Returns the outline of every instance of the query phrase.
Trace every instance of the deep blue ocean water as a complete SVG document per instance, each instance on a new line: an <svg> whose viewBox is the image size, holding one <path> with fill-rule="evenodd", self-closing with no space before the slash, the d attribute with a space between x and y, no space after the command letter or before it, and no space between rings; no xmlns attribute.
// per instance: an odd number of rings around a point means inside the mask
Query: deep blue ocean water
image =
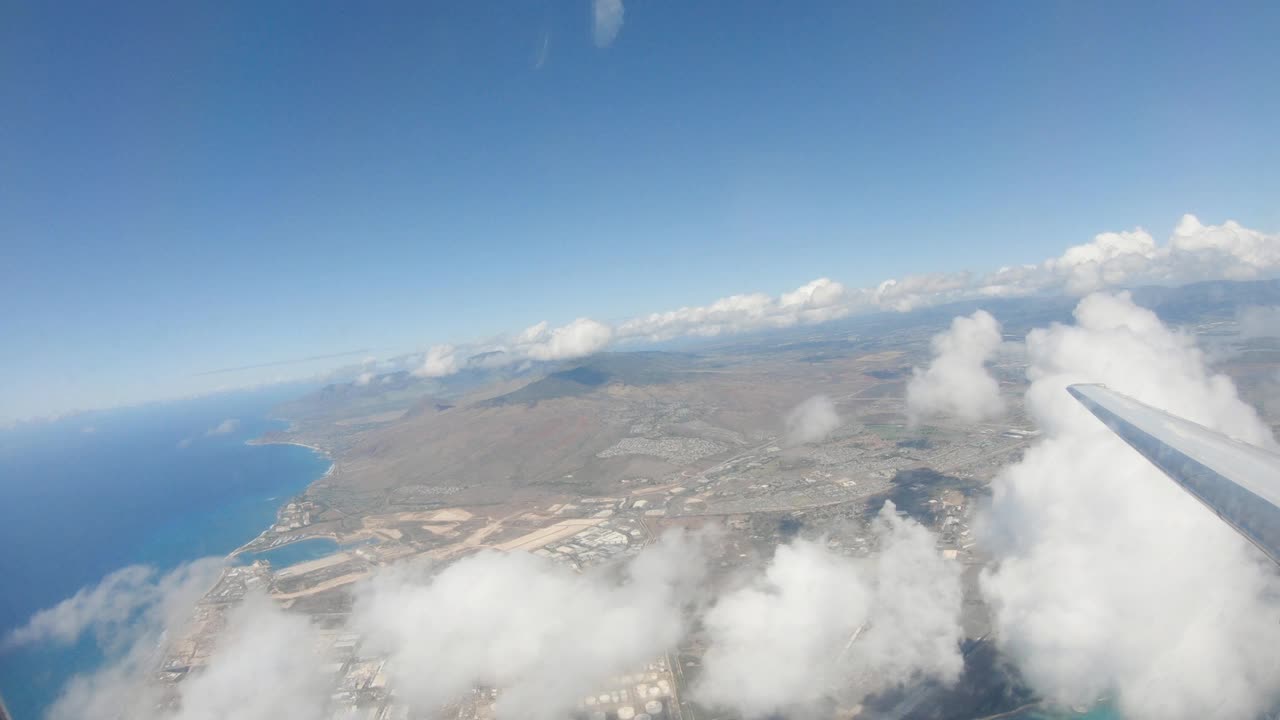
<svg viewBox="0 0 1280 720"><path fill-rule="evenodd" d="M26 621L34 611L51 606L118 569L131 564L149 564L166 571L184 562L209 555L224 556L271 525L277 508L326 472L329 460L303 447L286 445L250 446L244 442L282 424L265 419L269 408L306 390L296 386L249 393L238 393L167 404L80 415L53 423L0 430L0 629L0 637ZM17 720L38 719L70 675L93 668L101 659L92 638L70 648L45 647L0 651L0 692ZM225 434L206 434L225 420L238 419L238 427ZM323 543L291 552L319 554Z"/></svg>

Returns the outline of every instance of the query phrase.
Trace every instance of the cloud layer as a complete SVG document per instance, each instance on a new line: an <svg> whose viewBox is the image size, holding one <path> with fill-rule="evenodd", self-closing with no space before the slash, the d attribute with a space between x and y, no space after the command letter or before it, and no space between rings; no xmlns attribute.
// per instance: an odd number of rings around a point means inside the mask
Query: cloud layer
<svg viewBox="0 0 1280 720"><path fill-rule="evenodd" d="M239 426L239 420L234 418L230 418L224 420L213 428L209 429L206 433L207 436L225 435L235 432Z"/></svg>
<svg viewBox="0 0 1280 720"><path fill-rule="evenodd" d="M820 278L776 298L762 293L729 296L706 306L684 307L677 310L638 317L621 323L616 331L619 338L658 341L684 336L707 337L768 328L781 328L822 322L844 316L850 312L844 286L827 278Z"/></svg>
<svg viewBox="0 0 1280 720"><path fill-rule="evenodd" d="M449 375L468 365L454 356L486 354L482 366L497 366L529 360L545 361L566 360L587 356L619 344L666 341L684 337L711 337L821 323L855 314L878 311L905 311L968 299L1055 294L1083 295L1098 290L1154 284L1176 284L1215 279L1244 280L1280 276L1280 234L1268 234L1228 221L1220 225L1205 225L1192 215L1184 215L1166 244L1161 245L1144 229L1104 233L1039 264L1006 267L984 274L968 272L936 273L889 279L871 287L851 289L826 276L775 296L757 292L727 296L709 304L641 315L613 324L583 317L556 329L543 322L494 342L457 349L448 345L433 347L418 374L429 377Z"/></svg>
<svg viewBox="0 0 1280 720"><path fill-rule="evenodd" d="M887 501L872 528L882 551L872 563L862 563L829 551L825 544L800 539L778 548L762 577L720 598L703 619L711 645L703 659L703 672L693 692L700 702L733 710L749 718L821 711L819 706L840 690L844 701L851 701L844 689L852 684L857 688L858 700L873 691L928 675L949 683L958 678L964 664L959 650L961 593L958 566L942 559L935 549L932 535L916 522L899 517L893 504Z"/></svg>
<svg viewBox="0 0 1280 720"><path fill-rule="evenodd" d="M580 699L608 677L648 662L676 643L684 634L684 608L703 580L704 561L697 537L672 532L628 564L619 579L600 572L579 575L565 567L532 555L486 552L461 560L432 577L424 567L408 567L381 574L357 596L355 623L373 646L388 654L397 689L418 709L428 711L482 683L504 688L498 711L505 717L561 718Z"/></svg>
<svg viewBox="0 0 1280 720"><path fill-rule="evenodd" d="M913 424L929 417L941 415L958 417L970 421L991 420L1004 414L1004 403L1000 396L998 383L987 371L986 364L995 354L1002 342L1001 326L988 312L979 310L970 316L954 318L949 330L932 337L933 360L926 370L915 368L907 388L906 401L909 419Z"/></svg>
<svg viewBox="0 0 1280 720"><path fill-rule="evenodd" d="M282 717L321 718L329 694L315 650L316 638L306 617L287 614L261 594L250 594L228 617L218 645L205 666L178 685L176 702L164 697L159 687L150 681L154 649L161 640L160 631L166 627L179 627L186 613L173 613L167 622L139 622L135 643L123 655L111 656L98 672L74 677L48 712L48 720L81 720L85 718L128 718L132 720L216 720L233 717L243 720L269 720ZM174 596L169 605L189 613L194 596L184 603Z"/></svg>
<svg viewBox="0 0 1280 720"><path fill-rule="evenodd" d="M623 24L624 16L624 8L622 0L593 0L592 8L593 12L593 38L597 47L608 47L616 38Z"/></svg>
<svg viewBox="0 0 1280 720"><path fill-rule="evenodd" d="M1035 330L1027 338L1029 388L1025 407L1045 434L1018 463L1003 470L993 484L993 500L984 534L998 564L983 575L982 588L993 608L999 636L1031 682L1047 697L1066 703L1090 703L1105 694L1114 696L1126 718L1252 718L1280 697L1280 581L1260 553L1182 491L1075 402L1064 390L1072 382L1101 382L1138 399L1252 443L1274 449L1275 442L1252 408L1240 400L1230 379L1210 372L1192 337L1166 329L1152 312L1135 306L1127 295L1095 294L1082 300L1075 312L1076 323Z"/></svg>
<svg viewBox="0 0 1280 720"><path fill-rule="evenodd" d="M414 375L421 377L432 378L441 377L454 374L459 370L459 365L453 345L445 344L430 347L424 356L422 365L413 371Z"/></svg>
<svg viewBox="0 0 1280 720"><path fill-rule="evenodd" d="M535 360L547 361L576 358L593 354L605 348L613 338L613 330L609 326L588 318L579 318L564 326L549 330L545 321L526 329L517 338L516 353Z"/></svg>
<svg viewBox="0 0 1280 720"><path fill-rule="evenodd" d="M114 644L137 618L155 612L163 613L170 603L195 602L191 592L210 583L215 578L221 563L210 558L185 565L162 577L152 567L135 565L113 572L92 588L83 588L73 596L50 608L42 610L33 615L26 624L11 631L0 646L7 647L49 642L60 645L74 644L84 633L92 631L103 641Z"/></svg>
<svg viewBox="0 0 1280 720"><path fill-rule="evenodd" d="M501 688L498 717L562 718L612 677L650 662L681 642L689 625L711 605L706 566L716 532L670 532L621 566L596 568L583 573L530 554L484 551L440 569L412 563L387 567L357 589L349 630L362 636L362 651L385 655L396 695L427 714L482 685ZM800 540L780 548L763 576L725 594L704 617L713 642L700 691L706 699L756 715L774 708L802 708L830 696L834 684L858 676L863 693L922 675L952 680L960 670L958 566L940 558L928 530L901 517L888 502L872 528L882 553L878 559L857 562L828 550L824 544ZM123 716L143 720L211 720L221 718L323 717L333 689L320 672L323 644L304 615L291 614L254 592L230 613L209 661L177 685L176 696L168 697L150 679L164 628L179 628L221 567L217 561L204 561L162 577L148 568L128 568L35 618L12 642L71 641L90 628L109 628L108 661L99 671L72 679L50 713L52 719ZM759 683L760 667L771 667L771 683Z"/></svg>
<svg viewBox="0 0 1280 720"><path fill-rule="evenodd" d="M826 395L816 395L806 400L784 416L784 440L789 445L797 445L822 441L839 426L841 422L833 402Z"/></svg>

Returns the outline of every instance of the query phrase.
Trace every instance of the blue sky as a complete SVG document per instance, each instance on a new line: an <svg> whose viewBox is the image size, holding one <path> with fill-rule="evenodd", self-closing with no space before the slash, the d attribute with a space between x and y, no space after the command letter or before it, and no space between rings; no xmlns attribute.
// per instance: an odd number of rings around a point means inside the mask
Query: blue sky
<svg viewBox="0 0 1280 720"><path fill-rule="evenodd" d="M582 315L613 321L744 292L781 293L824 275L854 287L901 275L1041 261L1102 231L1146 227L1163 240L1184 211L1274 232L1280 228L1280 91L1274 3L627 3L618 36L605 48L593 42L592 5L584 1L557 3L10 3L0 24L0 338L0 420L210 390L204 371L367 348L381 354L516 330L543 319L559 324Z"/></svg>

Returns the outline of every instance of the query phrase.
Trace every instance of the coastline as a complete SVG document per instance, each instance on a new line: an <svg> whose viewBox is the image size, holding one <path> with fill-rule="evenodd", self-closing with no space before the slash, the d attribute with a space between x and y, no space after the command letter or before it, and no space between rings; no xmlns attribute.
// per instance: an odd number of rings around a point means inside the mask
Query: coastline
<svg viewBox="0 0 1280 720"><path fill-rule="evenodd" d="M260 437L250 439L245 441L245 445L255 446L278 445L290 445L302 447L309 449L319 454L332 461L332 456L330 452L324 448L296 441L286 440L277 440L265 439Z"/></svg>
<svg viewBox="0 0 1280 720"><path fill-rule="evenodd" d="M267 439L260 437L245 440L244 444L248 446L288 445L305 448L329 461L329 466L322 475L308 483L302 494L308 492L315 484L332 476L335 472L337 464L328 450L318 446L296 441ZM233 561L242 554L248 552L259 552L249 549L270 532L274 526L273 522L251 539L231 551L225 558L229 562ZM267 549L274 549L313 538L327 538L339 543L339 538L334 534L317 534L289 538ZM277 520L281 512L296 496L291 496L275 508Z"/></svg>
<svg viewBox="0 0 1280 720"><path fill-rule="evenodd" d="M278 522L283 506L338 470L328 449L291 441L307 450L257 451L246 446L271 444L270 433L283 425L266 420L265 405L277 399L266 394L245 399L195 400L140 414L122 410L119 441L93 443L78 454L56 451L57 427L42 431L48 439L6 459L25 463L0 468L7 473L30 473L38 490L28 511L15 512L16 504L8 505L6 540L38 530L43 508L60 507L72 532L54 534L48 546L50 554L67 558L67 562L16 561L11 568L16 587L24 587L2 625L16 628L43 608L51 607L125 566L148 565L163 573L201 558L214 556L221 570L246 561L236 551ZM0 663L0 692L9 717L40 717L61 695L72 678L91 674L112 659L112 651L90 639L74 645L38 645L10 649ZM242 425L232 437L207 441L197 454L178 444L183 437L192 437L227 417L240 417ZM137 479L116 492L103 489L102 475L120 475ZM141 505L148 507L148 523L138 523L129 509ZM221 573L215 570L206 587L192 589L203 596L216 587ZM175 640L179 627L170 628L165 641Z"/></svg>

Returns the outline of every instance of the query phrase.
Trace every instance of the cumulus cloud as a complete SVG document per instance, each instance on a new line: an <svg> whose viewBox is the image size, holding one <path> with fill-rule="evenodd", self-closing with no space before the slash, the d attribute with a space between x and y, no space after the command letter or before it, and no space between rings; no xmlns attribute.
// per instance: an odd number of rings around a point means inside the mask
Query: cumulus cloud
<svg viewBox="0 0 1280 720"><path fill-rule="evenodd" d="M672 311L641 316L622 323L618 328L618 337L660 341L682 336L714 336L758 329L790 327L799 324L818 323L844 316L849 312L844 285L827 278L820 278L776 298L762 293L728 296L706 306L685 307Z"/></svg>
<svg viewBox="0 0 1280 720"><path fill-rule="evenodd" d="M1000 396L998 383L987 371L986 364L1000 347L1002 340L1000 324L989 313L979 310L970 316L954 318L949 330L935 336L931 342L934 357L926 371L916 367L907 388L906 399L908 414L912 424L930 416L947 415L977 421L999 417L1004 411L1004 403Z"/></svg>
<svg viewBox="0 0 1280 720"><path fill-rule="evenodd" d="M213 720L232 717L248 720L268 720L281 717L321 718L328 694L314 649L316 642L307 617L287 615L265 597L252 592L242 604L229 612L226 629L219 635L218 644L207 664L178 685L177 703L167 703L150 679L149 659L159 637L150 632L123 657L111 659L98 672L74 678L48 711L49 720L78 720L82 718L126 717L138 720Z"/></svg>
<svg viewBox="0 0 1280 720"><path fill-rule="evenodd" d="M897 517L893 503L887 502L873 525L882 553L876 562L865 564L829 551L824 544L800 539L778 548L762 577L718 599L703 619L710 640L694 695L703 703L732 709L748 718L815 710L838 689L853 685L860 696L925 675L952 683L964 665L959 651L961 594L958 568L937 555L931 534L915 522Z"/></svg>
<svg viewBox="0 0 1280 720"><path fill-rule="evenodd" d="M327 695L315 648L316 642L307 617L286 614L264 596L251 593L244 603L231 612L226 631L219 638L219 644L207 667L180 685L180 710L171 716L173 720L214 720L233 717L243 720L271 720L282 717L321 718Z"/></svg>
<svg viewBox="0 0 1280 720"><path fill-rule="evenodd" d="M61 645L74 644L85 632L94 631L101 640L114 642L139 616L163 610L173 602L188 598L191 590L210 583L221 563L211 558L183 566L161 577L153 567L137 565L126 567L107 576L95 586L82 588L76 594L52 607L37 612L23 625L11 631L4 641L4 646L18 646L49 642Z"/></svg>
<svg viewBox="0 0 1280 720"><path fill-rule="evenodd" d="M1154 314L1133 304L1127 295L1094 294L1083 299L1075 311L1075 324L1036 329L1027 338L1030 386L1026 395L1026 410L1043 431L1042 439L996 478L984 535L997 564L982 576L982 589L992 606L1001 644L1017 659L1025 676L1047 697L1066 704L1089 703L1103 694L1112 694L1126 718L1253 718L1280 696L1280 580L1252 546L1190 498L1083 409L1064 390L1073 382L1100 382L1133 397L1251 443L1274 449L1277 445L1253 409L1240 400L1229 378L1211 374L1193 337L1165 328Z"/></svg>
<svg viewBox="0 0 1280 720"><path fill-rule="evenodd" d="M784 418L784 432L785 442L789 445L798 445L822 441L840 425L840 419L836 411L834 403L826 395L816 395L806 400L786 414Z"/></svg>
<svg viewBox="0 0 1280 720"><path fill-rule="evenodd" d="M544 361L569 359L591 355L607 347L613 337L613 330L608 325L588 318L579 318L561 327L549 329L545 321L526 329L517 338L517 347L523 355L531 359Z"/></svg>
<svg viewBox="0 0 1280 720"><path fill-rule="evenodd" d="M178 685L177 700L165 697L162 688L152 681L156 648L164 642L166 631L176 631L188 620L197 600L215 583L224 561L206 558L161 575L150 567L134 566L119 571L52 608L37 613L28 624L15 631L6 642L25 644L47 642L70 644L87 632L94 632L106 660L97 671L72 677L46 713L50 720L127 717L139 720L212 720L229 717L259 720L280 717L321 718L328 692L323 684L308 618L288 615L265 597L254 593L228 615L227 624L208 663Z"/></svg>
<svg viewBox="0 0 1280 720"><path fill-rule="evenodd" d="M355 386L368 386L375 376L375 373L367 371L358 375L354 382Z"/></svg>
<svg viewBox="0 0 1280 720"><path fill-rule="evenodd" d="M608 679L652 660L683 640L688 623L707 606L705 542L713 535L670 532L621 567L599 568L581 574L531 554L483 552L438 570L418 563L387 567L357 589L350 628L363 636L363 649L388 656L386 668L399 696L420 712L431 712L481 684L502 689L498 717L560 718ZM705 616L712 642L698 694L710 703L727 704L751 716L816 704L853 681L858 696L925 676L951 682L960 671L958 566L940 559L930 532L886 505L872 527L881 556L860 562L835 554L819 543L799 540L780 548L763 576L728 593ZM99 671L72 679L50 711L49 718L128 717L143 720L212 720L222 718L324 717L333 688L320 672L319 642L305 616L292 615L255 592L229 613L212 654L169 694L151 680L162 629L182 627L196 600L216 578L219 562L206 561L165 577L145 568L128 568L32 620L22 643L59 638L68 643L91 627L107 627L130 642L106 645L108 661Z"/></svg>
<svg viewBox="0 0 1280 720"><path fill-rule="evenodd" d="M593 0L593 38L597 47L608 47L616 38L623 24L624 18L624 8L622 0Z"/></svg>
<svg viewBox="0 0 1280 720"><path fill-rule="evenodd" d="M947 302L982 297L1013 297L1044 293L1086 294L1098 290L1131 287L1146 284L1175 284L1217 279L1244 280L1272 277L1280 272L1280 234L1269 234L1246 228L1230 220L1219 226L1203 225L1194 215L1184 215L1165 245L1160 245L1146 229L1099 233L1089 242L1071 247L1062 254L1038 264L1004 267L981 276L963 272L913 276L885 281L876 287L852 292L852 301L858 308L906 311Z"/></svg>
<svg viewBox="0 0 1280 720"><path fill-rule="evenodd" d="M212 436L229 434L234 432L238 429L240 421L234 418L230 418L224 420L216 426L206 432L206 436Z"/></svg>
<svg viewBox="0 0 1280 720"><path fill-rule="evenodd" d="M526 360L566 360L595 353L615 342L660 342L682 337L710 337L820 323L862 312L907 311L962 300L1064 293L1082 295L1098 290L1153 284L1174 284L1213 279L1239 280L1280 276L1280 236L1246 228L1231 220L1216 226L1203 224L1193 216L1185 214L1165 245L1161 245L1145 229L1099 233L1089 242L1070 247L1060 255L1036 264L1008 266L983 274L969 271L915 275L889 279L870 287L850 289L826 276L775 297L761 292L731 295L707 304L635 316L613 326L583 317L554 330L543 321L492 346L467 348L473 356L482 356L484 362L467 366L495 367ZM460 368L452 346L437 346L437 363L425 363L417 373L428 376L451 374Z"/></svg>
<svg viewBox="0 0 1280 720"><path fill-rule="evenodd" d="M449 344L431 346L424 356L422 365L413 371L414 376L433 378L451 375L457 372L459 368L454 346Z"/></svg>
<svg viewBox="0 0 1280 720"><path fill-rule="evenodd" d="M684 605L692 599L704 575L703 554L693 536L671 533L627 564L618 578L598 571L579 575L562 566L529 554L485 552L462 560L432 576L422 567L399 568L380 574L357 594L354 625L363 632L370 646L389 654L388 671L400 681L396 688L420 711L430 711L481 682L503 688L499 716L561 717L604 679L652 660L679 640L684 630Z"/></svg>

